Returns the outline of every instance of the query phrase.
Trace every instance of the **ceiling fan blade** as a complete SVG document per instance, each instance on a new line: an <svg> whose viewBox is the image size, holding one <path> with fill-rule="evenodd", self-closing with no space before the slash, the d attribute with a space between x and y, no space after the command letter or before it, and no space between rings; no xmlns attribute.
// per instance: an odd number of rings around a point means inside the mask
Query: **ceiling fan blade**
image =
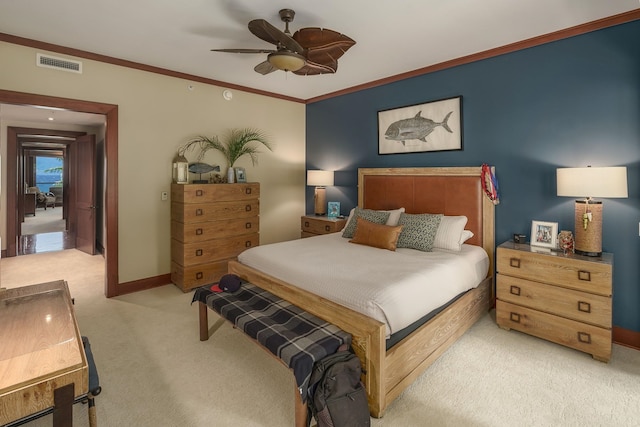
<svg viewBox="0 0 640 427"><path fill-rule="evenodd" d="M326 74L331 74L336 72L338 64L336 59L332 64L321 64L308 61L306 63L303 67L298 70L293 72L294 74L304 76Z"/></svg>
<svg viewBox="0 0 640 427"><path fill-rule="evenodd" d="M265 75L278 70L278 69L274 67L271 63L266 60L254 67L254 71L255 71L263 75Z"/></svg>
<svg viewBox="0 0 640 427"><path fill-rule="evenodd" d="M248 27L249 29L254 35L263 40L276 45L280 45L289 50L296 53L304 54L304 48L295 40L289 35L280 30L265 20L261 19L257 19L249 22Z"/></svg>
<svg viewBox="0 0 640 427"><path fill-rule="evenodd" d="M357 42L345 35L329 29L310 27L300 29L293 34L293 38L306 50L308 60L320 64L325 64L329 66L339 59L348 49Z"/></svg>
<svg viewBox="0 0 640 427"><path fill-rule="evenodd" d="M277 51L270 49L211 49L211 51L219 52L234 53L273 53Z"/></svg>

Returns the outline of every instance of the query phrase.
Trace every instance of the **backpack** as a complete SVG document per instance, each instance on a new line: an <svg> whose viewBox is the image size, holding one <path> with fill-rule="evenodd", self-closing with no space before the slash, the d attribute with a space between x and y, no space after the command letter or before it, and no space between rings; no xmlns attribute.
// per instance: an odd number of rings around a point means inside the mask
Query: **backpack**
<svg viewBox="0 0 640 427"><path fill-rule="evenodd" d="M370 418L366 391L360 379L361 375L361 364L359 358L353 353L349 351L340 351L315 363L310 377L307 395L307 405L308 409L307 426L309 426L312 416L317 421L318 427L370 427Z"/></svg>

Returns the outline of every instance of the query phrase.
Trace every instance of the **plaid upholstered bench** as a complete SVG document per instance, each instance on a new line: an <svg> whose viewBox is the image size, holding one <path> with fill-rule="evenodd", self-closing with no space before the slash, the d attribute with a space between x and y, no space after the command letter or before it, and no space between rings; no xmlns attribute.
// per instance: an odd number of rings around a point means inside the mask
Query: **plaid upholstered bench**
<svg viewBox="0 0 640 427"><path fill-rule="evenodd" d="M232 292L212 292L210 285L196 289L192 302L199 302L200 340L205 341L209 339L208 309L213 310L259 344L293 371L296 382L295 412L296 426L306 426L306 390L314 363L335 352L349 348L351 344L351 335L331 324L302 310L298 307L248 282L243 282L239 290Z"/></svg>

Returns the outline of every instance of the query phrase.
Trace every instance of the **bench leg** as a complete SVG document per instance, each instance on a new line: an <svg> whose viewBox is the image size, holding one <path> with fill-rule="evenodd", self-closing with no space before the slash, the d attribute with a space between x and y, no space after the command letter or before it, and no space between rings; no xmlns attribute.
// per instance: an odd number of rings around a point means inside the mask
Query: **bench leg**
<svg viewBox="0 0 640 427"><path fill-rule="evenodd" d="M295 427L307 427L307 407L306 403L303 403L299 390L294 379L295 408Z"/></svg>
<svg viewBox="0 0 640 427"><path fill-rule="evenodd" d="M209 339L208 316L207 312L208 308L205 303L199 302L199 325L200 341L206 341Z"/></svg>

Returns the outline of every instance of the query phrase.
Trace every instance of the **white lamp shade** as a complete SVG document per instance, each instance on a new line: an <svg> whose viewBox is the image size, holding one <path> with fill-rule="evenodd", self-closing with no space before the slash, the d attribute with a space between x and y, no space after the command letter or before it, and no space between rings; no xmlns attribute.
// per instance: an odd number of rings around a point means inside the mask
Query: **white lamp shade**
<svg viewBox="0 0 640 427"><path fill-rule="evenodd" d="M307 170L307 186L334 186L334 171L314 170Z"/></svg>
<svg viewBox="0 0 640 427"><path fill-rule="evenodd" d="M628 198L627 179L627 167L585 167L581 168L557 168L557 196L578 197L621 198Z"/></svg>

